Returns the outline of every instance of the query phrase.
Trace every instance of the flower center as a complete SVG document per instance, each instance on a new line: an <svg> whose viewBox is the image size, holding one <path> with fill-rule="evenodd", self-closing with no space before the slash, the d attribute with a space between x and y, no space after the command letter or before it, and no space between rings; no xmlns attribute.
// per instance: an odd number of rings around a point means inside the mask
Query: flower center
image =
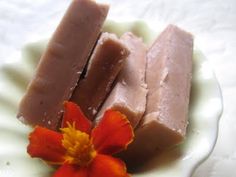
<svg viewBox="0 0 236 177"><path fill-rule="evenodd" d="M90 139L88 134L85 133L80 131L75 128L75 124L71 125L71 124L67 122L68 126L69 127L64 128L60 128L63 134L62 146L66 149L66 153L64 157L66 162L70 164L76 164L80 166L85 166L89 164L96 155L96 152Z"/></svg>

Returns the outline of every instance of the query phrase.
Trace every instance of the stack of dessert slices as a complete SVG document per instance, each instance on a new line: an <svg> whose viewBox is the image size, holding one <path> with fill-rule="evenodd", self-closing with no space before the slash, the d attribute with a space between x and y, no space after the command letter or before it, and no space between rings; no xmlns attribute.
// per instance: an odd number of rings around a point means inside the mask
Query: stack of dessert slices
<svg viewBox="0 0 236 177"><path fill-rule="evenodd" d="M124 153L127 159L144 158L152 154L158 149L163 149L168 148L179 143L184 139L186 132L191 81L192 69L193 41L192 35L173 25L169 25L157 38L151 46L144 45L142 39L129 32L127 32L120 37L110 33L102 32L102 27L108 13L109 6L105 4L100 4L90 0L73 0L61 22L57 28L40 60L33 79L29 85L25 94L20 103L18 116L27 124L34 126L40 125L56 131L60 125L61 119L63 112L63 102L69 100L78 104L86 116L96 125L100 120L104 112L108 109L114 109L119 111L126 115L135 131L135 140Z"/></svg>

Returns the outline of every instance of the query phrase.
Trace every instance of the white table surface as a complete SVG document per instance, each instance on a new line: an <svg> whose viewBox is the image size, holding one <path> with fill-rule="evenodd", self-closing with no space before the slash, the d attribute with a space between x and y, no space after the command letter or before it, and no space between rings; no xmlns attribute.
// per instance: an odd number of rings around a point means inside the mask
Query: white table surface
<svg viewBox="0 0 236 177"><path fill-rule="evenodd" d="M224 101L224 111L219 126L219 137L215 149L208 159L195 171L193 177L236 177L236 108L236 0L141 0L128 0L124 1L116 0L99 0L102 2L109 2L111 6L109 17L113 19L128 19L137 18L145 20L163 28L166 24L171 23L175 24L191 32L195 37L195 43L204 53L210 61L214 69L222 89ZM52 33L62 16L70 1L66 0L0 0L0 66L5 62L10 62L19 57L19 53L22 46L29 41L35 40L47 37Z"/></svg>

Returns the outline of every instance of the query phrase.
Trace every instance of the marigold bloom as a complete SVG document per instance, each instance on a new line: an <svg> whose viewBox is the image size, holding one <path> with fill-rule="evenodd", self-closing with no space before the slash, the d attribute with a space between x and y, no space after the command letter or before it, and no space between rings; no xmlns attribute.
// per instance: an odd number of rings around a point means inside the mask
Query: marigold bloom
<svg viewBox="0 0 236 177"><path fill-rule="evenodd" d="M128 177L125 164L120 160L111 156L113 154L123 150L132 142L134 135L133 130L126 116L117 111L111 110L106 111L101 122L96 127L92 129L92 124L84 115L78 106L71 102L65 102L65 111L62 124L61 132L56 132L40 126L36 126L33 132L29 136L29 143L27 151L31 156L41 158L51 164L61 165L59 169L54 173L53 177L103 177L107 176L112 177Z"/></svg>

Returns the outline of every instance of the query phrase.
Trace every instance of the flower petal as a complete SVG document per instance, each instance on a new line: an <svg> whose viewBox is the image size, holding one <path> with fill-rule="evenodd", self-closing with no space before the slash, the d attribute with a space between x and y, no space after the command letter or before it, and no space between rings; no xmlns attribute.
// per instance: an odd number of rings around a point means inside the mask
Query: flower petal
<svg viewBox="0 0 236 177"><path fill-rule="evenodd" d="M98 125L98 126L93 129L92 132L91 136L93 141L94 146L97 152L103 154L111 154L119 152L122 150L126 149L127 146L132 142L134 135L133 130L128 120L125 115L120 113L120 112L112 110L107 110L104 115L101 121Z"/></svg>
<svg viewBox="0 0 236 177"><path fill-rule="evenodd" d="M62 124L62 128L65 127L67 127L67 122L69 122L72 126L74 122L75 124L75 128L81 131L89 134L91 129L91 121L85 117L85 116L78 105L74 104L76 103L66 101L64 104L65 110L63 119Z"/></svg>
<svg viewBox="0 0 236 177"><path fill-rule="evenodd" d="M79 166L73 165L66 164L62 165L54 174L53 177L88 177L88 172L87 168L80 168Z"/></svg>
<svg viewBox="0 0 236 177"><path fill-rule="evenodd" d="M127 174L125 164L120 160L107 155L98 154L90 165L89 172L89 177L129 177L129 174Z"/></svg>
<svg viewBox="0 0 236 177"><path fill-rule="evenodd" d="M63 147L61 143L63 137L62 134L59 133L39 126L37 126L31 134L30 132L29 139L29 144L27 148L27 152L29 153L31 157L36 157L41 158L46 161L53 164L59 164L63 163L64 159L63 157L65 153L65 149Z"/></svg>

